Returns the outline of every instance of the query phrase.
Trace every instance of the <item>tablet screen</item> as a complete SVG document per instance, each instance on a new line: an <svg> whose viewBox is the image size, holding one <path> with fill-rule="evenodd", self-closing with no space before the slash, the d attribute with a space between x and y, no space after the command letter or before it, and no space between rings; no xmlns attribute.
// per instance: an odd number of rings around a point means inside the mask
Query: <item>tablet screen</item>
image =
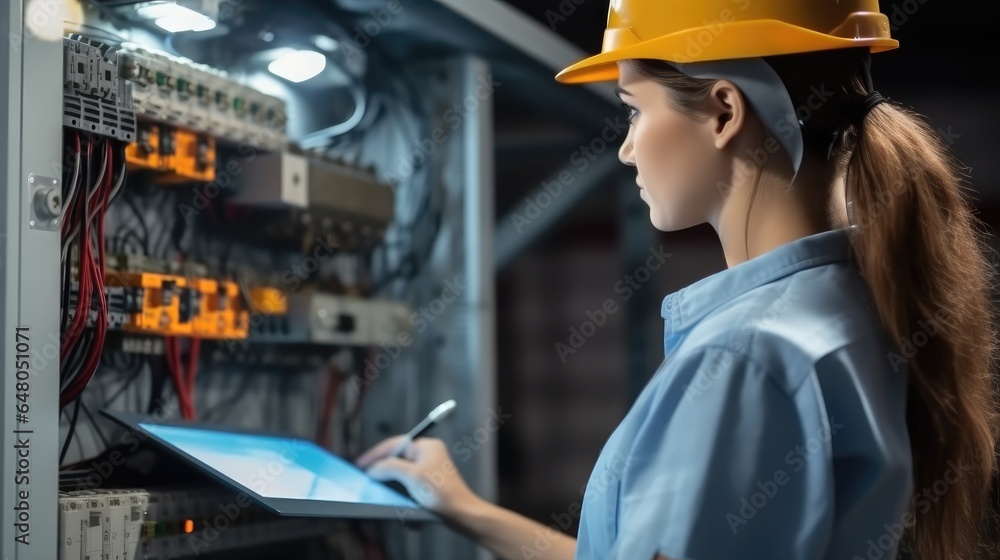
<svg viewBox="0 0 1000 560"><path fill-rule="evenodd" d="M217 431L208 429L171 426L139 422L140 427L159 439L264 497L326 501L379 505L409 508L420 508L415 502L372 479L356 466L308 441L298 439Z"/></svg>

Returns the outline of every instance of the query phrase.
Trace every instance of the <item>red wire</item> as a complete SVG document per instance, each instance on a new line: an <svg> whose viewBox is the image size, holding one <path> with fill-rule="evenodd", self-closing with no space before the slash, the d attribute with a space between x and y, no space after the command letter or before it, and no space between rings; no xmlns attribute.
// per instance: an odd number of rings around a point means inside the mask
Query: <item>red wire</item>
<svg viewBox="0 0 1000 560"><path fill-rule="evenodd" d="M82 244L80 251L81 258L79 267L78 298L76 311L73 319L67 328L67 332L60 349L61 358L65 359L69 352L73 347L82 333L86 314L88 314L90 301L90 277L88 273L89 252L85 244Z"/></svg>
<svg viewBox="0 0 1000 560"><path fill-rule="evenodd" d="M89 268L89 272L92 276L92 280L100 292L101 307L98 313L98 317L95 327L95 338L90 350L88 359L79 377L74 383L74 398L84 389L96 372L100 359L107 330L107 314L105 310L106 304L103 294L103 288L100 284L100 280L96 267L92 265Z"/></svg>
<svg viewBox="0 0 1000 560"><path fill-rule="evenodd" d="M179 340L175 337L167 337L165 340L165 350L167 357L169 370L176 389L181 410L181 416L185 419L191 419L192 412L189 401L189 393L185 383L185 376L183 372L183 367L180 356Z"/></svg>
<svg viewBox="0 0 1000 560"><path fill-rule="evenodd" d="M110 199L110 194L112 187L112 172L114 166L111 142L105 141L105 148L107 163L102 187L99 192L101 197L96 217L97 221L96 236L98 259L97 263L92 263L91 270L94 287L99 303L99 311L96 327L97 333L88 364L88 368L84 370L87 374L85 385L96 372L103 349L106 337L108 316L108 307L104 290L106 257L105 250L105 215ZM85 239L89 244L89 238Z"/></svg>
<svg viewBox="0 0 1000 560"><path fill-rule="evenodd" d="M335 367L331 367L329 371L327 384L317 432L317 439L321 445L328 448L332 446L332 443L329 432L329 426L339 393L342 382L342 378L340 373Z"/></svg>
<svg viewBox="0 0 1000 560"><path fill-rule="evenodd" d="M85 325L86 315L89 315L90 295L89 275L86 273L89 260L89 243L80 242L80 255L78 297L76 312L72 321L68 327L60 349L61 357L64 361L81 335ZM79 193L77 200L83 199L84 203L75 203L71 220L65 220L63 226L67 227L67 222L79 220L79 215L85 216L81 225L82 240L86 242L89 229L88 222L85 218L88 211L87 205L89 185L83 185L83 192ZM87 148L87 162L92 158L93 144L88 141Z"/></svg>
<svg viewBox="0 0 1000 560"><path fill-rule="evenodd" d="M104 291L105 246L104 239L104 221L112 187L113 155L110 142L105 142L106 166L102 183L94 194L83 193L86 202L83 206L83 219L81 227L81 245L80 286L78 302L84 308L77 315L64 343L70 342L69 348L73 347L86 325L86 318L89 314L92 292L96 292L99 303L93 344L89 350L87 359L77 378L68 389L61 402L64 406L79 396L97 371L106 338L108 318L108 306ZM88 206L94 196L98 198L96 237L98 258L96 264L92 253ZM78 324L76 318L82 318L82 323ZM88 155L92 149L88 144Z"/></svg>
<svg viewBox="0 0 1000 560"><path fill-rule="evenodd" d="M64 219L61 225L61 231L64 236L70 231L69 223L72 223L72 214L78 206L77 202L80 200L79 193L76 193L68 206L64 209ZM78 160L80 160L80 170L81 176L83 172L82 151L79 132L74 135L75 141L75 153ZM76 180L82 184L83 178L79 175ZM90 147L88 144L88 162L90 155ZM89 186L85 186L84 189L89 188Z"/></svg>
<svg viewBox="0 0 1000 560"><path fill-rule="evenodd" d="M111 193L114 186L113 176L114 164L114 156L111 143L107 141L106 148L108 164L106 172L106 187L104 193L104 198L98 216L98 235L99 257L100 268L98 270L102 288L100 292L103 301L104 295L103 287L105 282L106 248L104 232L105 228L105 217L110 201ZM106 302L103 307L107 310Z"/></svg>
<svg viewBox="0 0 1000 560"><path fill-rule="evenodd" d="M92 278L89 273L93 257L90 244L90 206L95 203L94 198L102 195L106 201L111 182L109 169L112 163L110 143L105 143L105 150L108 162L101 185L92 193L86 192L90 185L84 185L84 192L79 193L75 200L83 199L85 203L77 205L74 218L81 221L80 244L81 259L79 273L80 281L77 311L67 333L61 352L64 357L73 347L82 335L89 314L92 294L94 287L91 283ZM101 262L102 268L104 263L103 252L103 212L106 208L102 207L98 212L101 216L98 226L98 234L101 240L100 244ZM93 142L88 142L88 162L92 159L93 151ZM104 299L102 279L99 297L102 303ZM101 308L106 309L106 301ZM100 276L103 280L103 269Z"/></svg>
<svg viewBox="0 0 1000 560"><path fill-rule="evenodd" d="M71 217L77 206L77 202L79 199L75 193L73 199L65 209L64 208L63 220L61 224L61 233L64 237L68 233L69 229L67 223L72 222ZM80 171L82 174L82 162L80 162L82 155L80 136L78 131L74 133L75 155L80 166ZM77 181L82 182L81 178L77 175Z"/></svg>
<svg viewBox="0 0 1000 560"><path fill-rule="evenodd" d="M164 337L164 353L170 375L179 393L180 391L177 381L175 364L173 360L173 354L171 346L172 344L172 337Z"/></svg>
<svg viewBox="0 0 1000 560"><path fill-rule="evenodd" d="M195 420L195 403L193 394L195 385L195 379L200 348L200 339L196 338L190 339L188 362L187 381L186 386L189 410L191 420Z"/></svg>
<svg viewBox="0 0 1000 560"><path fill-rule="evenodd" d="M174 358L178 370L177 375L181 382L181 388L183 392L184 403L183 412L183 418L190 420L192 415L192 409L190 399L190 392L186 382L186 377L184 369L184 363L182 360L182 354L180 348L180 339L175 337L174 342Z"/></svg>
<svg viewBox="0 0 1000 560"><path fill-rule="evenodd" d="M61 355L65 358L81 336L86 323L86 318L89 313L91 290L89 270L90 257L89 244L81 242L80 247L79 277L77 309L73 319L67 330L67 335L61 348ZM86 230L86 226L82 228Z"/></svg>
<svg viewBox="0 0 1000 560"><path fill-rule="evenodd" d="M90 281L89 266L90 260L88 243L80 243L80 255L77 309L74 318L68 327L60 349L61 358L65 360L69 352L75 345L79 339L86 324L86 317L89 313L90 303ZM60 398L60 403L63 408L76 397L80 380L83 376L83 369L80 375ZM85 203L76 205L70 218L64 221L64 228L67 221L76 221L81 211L85 215L87 210ZM92 145L88 143L88 162L92 154ZM86 231L86 220L80 227ZM86 201L86 191L82 195ZM85 185L85 189L90 187Z"/></svg>
<svg viewBox="0 0 1000 560"><path fill-rule="evenodd" d="M183 392L183 383L178 377L178 371L174 356L173 347L174 341L173 337L165 337L164 342L165 346L164 349L169 373L174 384L181 410L182 418L185 414L185 410Z"/></svg>
<svg viewBox="0 0 1000 560"><path fill-rule="evenodd" d="M74 198L64 210L62 223L60 225L61 239L64 239L69 230L68 224L74 222L74 213L77 207L75 194ZM65 349L67 346L66 338L69 338L72 325L76 323L76 318L80 313L80 302L82 290L82 286L78 286L78 294L77 309L73 319L67 327L67 331L64 335L63 341L60 347L60 357L65 359ZM75 147L75 155L78 161L82 157L79 133L74 131ZM66 290L71 289L71 284L65 287Z"/></svg>

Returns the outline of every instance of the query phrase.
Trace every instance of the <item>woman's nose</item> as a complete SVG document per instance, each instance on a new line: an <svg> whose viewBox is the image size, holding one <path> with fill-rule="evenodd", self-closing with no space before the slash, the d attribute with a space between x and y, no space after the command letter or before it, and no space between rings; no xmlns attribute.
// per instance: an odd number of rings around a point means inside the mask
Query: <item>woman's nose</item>
<svg viewBox="0 0 1000 560"><path fill-rule="evenodd" d="M619 150L618 155L619 159L623 164L634 167L635 165L633 153L632 129L630 126L627 135L622 145Z"/></svg>

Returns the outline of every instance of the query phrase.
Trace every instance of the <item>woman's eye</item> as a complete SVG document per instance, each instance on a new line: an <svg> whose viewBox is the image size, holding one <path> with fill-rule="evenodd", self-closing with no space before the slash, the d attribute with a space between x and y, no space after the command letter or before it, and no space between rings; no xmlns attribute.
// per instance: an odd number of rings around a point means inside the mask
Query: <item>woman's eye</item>
<svg viewBox="0 0 1000 560"><path fill-rule="evenodd" d="M637 113L637 110L633 107L622 101L621 106L626 113L627 121L631 122L634 117Z"/></svg>

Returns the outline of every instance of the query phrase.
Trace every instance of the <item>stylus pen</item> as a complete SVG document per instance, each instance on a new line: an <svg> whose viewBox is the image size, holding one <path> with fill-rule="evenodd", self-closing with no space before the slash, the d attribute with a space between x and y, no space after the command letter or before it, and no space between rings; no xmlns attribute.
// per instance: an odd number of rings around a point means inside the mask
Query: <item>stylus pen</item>
<svg viewBox="0 0 1000 560"><path fill-rule="evenodd" d="M447 416L456 406L456 401L451 399L434 408L425 418L406 434L405 439L391 452L390 457L400 457L414 440L424 434L436 423Z"/></svg>

